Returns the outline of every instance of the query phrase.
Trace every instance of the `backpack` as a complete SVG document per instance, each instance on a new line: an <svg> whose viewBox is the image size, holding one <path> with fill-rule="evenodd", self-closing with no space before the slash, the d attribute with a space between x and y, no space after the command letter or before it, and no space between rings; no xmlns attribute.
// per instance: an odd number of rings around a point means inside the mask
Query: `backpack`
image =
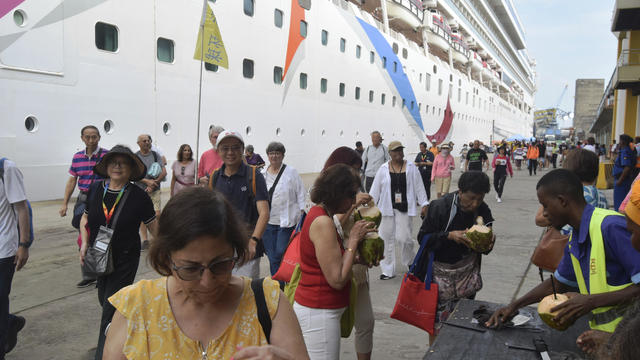
<svg viewBox="0 0 640 360"><path fill-rule="evenodd" d="M26 199L27 205L29 218L29 222L30 232L28 245L29 245L33 242L34 238L33 217L32 212L32 208L30 202ZM7 161L7 158L4 158L0 159L0 179L4 184L4 164L6 159ZM19 225L18 228L19 230Z"/></svg>

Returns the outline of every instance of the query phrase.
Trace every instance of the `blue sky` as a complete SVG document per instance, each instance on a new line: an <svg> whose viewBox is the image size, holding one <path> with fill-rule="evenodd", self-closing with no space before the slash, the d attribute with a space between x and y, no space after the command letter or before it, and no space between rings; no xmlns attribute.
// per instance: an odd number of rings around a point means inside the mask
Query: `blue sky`
<svg viewBox="0 0 640 360"><path fill-rule="evenodd" d="M561 110L573 111L574 105L575 80L579 78L604 78L606 86L613 71L616 61L617 40L611 32L613 1L609 0L513 0L525 30L525 37L530 57L537 61L537 91L535 101L535 108L554 107L565 84L568 84L568 89L560 105Z"/></svg>

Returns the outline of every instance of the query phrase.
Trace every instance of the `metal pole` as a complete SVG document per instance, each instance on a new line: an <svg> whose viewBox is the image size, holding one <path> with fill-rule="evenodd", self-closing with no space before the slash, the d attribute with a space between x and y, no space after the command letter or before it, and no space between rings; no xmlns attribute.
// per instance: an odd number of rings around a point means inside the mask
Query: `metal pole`
<svg viewBox="0 0 640 360"><path fill-rule="evenodd" d="M380 0L382 12L383 22L384 27L384 31L387 35L389 32L389 24L386 0Z"/></svg>
<svg viewBox="0 0 640 360"><path fill-rule="evenodd" d="M198 101L197 124L196 143L195 160L194 158L196 171L195 172L195 178L194 180L197 185L198 181L198 175L199 147L199 138L201 122L201 115L202 93L203 74L204 54L204 39L205 35L204 26L206 20L207 6L207 0L203 0L203 10L200 27L201 35L201 56L200 63L199 84Z"/></svg>

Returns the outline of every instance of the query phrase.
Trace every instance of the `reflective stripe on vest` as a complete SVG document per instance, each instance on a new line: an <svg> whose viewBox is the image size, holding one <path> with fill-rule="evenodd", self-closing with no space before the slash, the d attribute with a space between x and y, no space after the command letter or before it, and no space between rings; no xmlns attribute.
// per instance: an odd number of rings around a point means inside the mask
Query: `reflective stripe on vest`
<svg viewBox="0 0 640 360"><path fill-rule="evenodd" d="M598 208L595 208L591 217L589 227L589 234L591 242L591 249L589 263L589 291L587 291L586 285L578 259L572 253L571 256L573 267L579 287L580 293L584 295L606 293L621 290L631 285L631 283L618 286L608 285L606 277L606 259L601 226L605 217L610 216L624 216L615 211ZM615 330L617 324L621 321L624 308L620 306L610 306L597 308L592 311L592 317L589 322L591 329L599 330L611 333ZM572 233L569 240L569 248L571 248L572 242Z"/></svg>

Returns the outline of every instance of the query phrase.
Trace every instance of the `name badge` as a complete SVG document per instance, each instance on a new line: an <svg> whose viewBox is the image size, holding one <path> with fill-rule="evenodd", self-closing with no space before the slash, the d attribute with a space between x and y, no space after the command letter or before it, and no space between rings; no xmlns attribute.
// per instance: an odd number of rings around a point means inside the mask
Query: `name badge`
<svg viewBox="0 0 640 360"><path fill-rule="evenodd" d="M394 194L394 200L396 204L402 203L402 193L398 191L397 190Z"/></svg>

